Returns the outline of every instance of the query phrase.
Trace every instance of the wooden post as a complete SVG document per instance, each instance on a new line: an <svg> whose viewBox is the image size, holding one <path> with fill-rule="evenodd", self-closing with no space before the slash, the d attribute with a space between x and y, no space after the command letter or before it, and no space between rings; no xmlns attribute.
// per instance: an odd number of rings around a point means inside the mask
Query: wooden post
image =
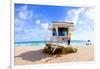
<svg viewBox="0 0 100 69"><path fill-rule="evenodd" d="M56 33L58 37L58 27L56 27Z"/></svg>

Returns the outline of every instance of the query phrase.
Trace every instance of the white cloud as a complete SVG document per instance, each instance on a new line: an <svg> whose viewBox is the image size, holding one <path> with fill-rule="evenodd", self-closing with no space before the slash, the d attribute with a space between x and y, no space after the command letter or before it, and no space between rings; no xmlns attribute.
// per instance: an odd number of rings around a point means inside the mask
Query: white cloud
<svg viewBox="0 0 100 69"><path fill-rule="evenodd" d="M86 16L92 19L96 19L95 18L96 11L95 13L95 8L88 8L86 12Z"/></svg>
<svg viewBox="0 0 100 69"><path fill-rule="evenodd" d="M79 18L80 13L84 11L86 9L83 8L79 8L81 9L72 9L67 12L67 16L65 21L73 22L75 25L77 22L77 21Z"/></svg>
<svg viewBox="0 0 100 69"><path fill-rule="evenodd" d="M74 26L75 30L73 32L72 39L75 40L88 40L88 39L92 41L94 40L94 25L93 27L94 23L94 20L93 22L94 18L94 14L96 13L92 13L95 11L93 9L89 8L82 8L78 9L74 9L70 10L67 12L68 14L67 18L66 16L66 21L70 21L74 23L75 25Z"/></svg>
<svg viewBox="0 0 100 69"><path fill-rule="evenodd" d="M66 21L70 21L74 23L75 24L79 23L78 20L80 20L80 14L82 14L84 16L86 16L86 18L94 20L95 16L95 8L82 8L78 9L72 9L67 12L67 16L65 20ZM84 21L83 19L82 21ZM83 16L81 16L81 17L82 17Z"/></svg>
<svg viewBox="0 0 100 69"><path fill-rule="evenodd" d="M42 40L49 40L51 38L47 37L49 38L46 37L51 34L50 33L48 30L44 29L39 29L39 27L32 29L24 29L24 36L25 36L27 37L23 37L27 40L33 40L31 41L40 40L38 41ZM44 38L45 38L46 39L44 39Z"/></svg>
<svg viewBox="0 0 100 69"><path fill-rule="evenodd" d="M27 9L29 7L26 5L21 7L19 12L18 15L20 19L25 20L26 20L33 17L33 15L32 11Z"/></svg>
<svg viewBox="0 0 100 69"><path fill-rule="evenodd" d="M21 31L24 31L24 30L23 28L25 23L28 23L27 20L31 19L33 17L33 14L31 10L28 10L28 6L26 5L23 6L15 10L18 12L16 13L17 15L15 15L15 20L14 21L15 22L15 30L16 32L21 32ZM17 16L18 15L18 16Z"/></svg>
<svg viewBox="0 0 100 69"><path fill-rule="evenodd" d="M41 23L41 25L44 29L48 30L48 23Z"/></svg>
<svg viewBox="0 0 100 69"><path fill-rule="evenodd" d="M16 32L21 32L23 30L23 26L25 22L21 20L16 17L14 22L16 23L14 23L15 29Z"/></svg>
<svg viewBox="0 0 100 69"><path fill-rule="evenodd" d="M48 30L48 23L45 22L44 24L41 20L38 19L34 22L37 24L39 24L42 29L47 30Z"/></svg>
<svg viewBox="0 0 100 69"><path fill-rule="evenodd" d="M35 22L37 23L35 24L41 24L41 22L38 18Z"/></svg>

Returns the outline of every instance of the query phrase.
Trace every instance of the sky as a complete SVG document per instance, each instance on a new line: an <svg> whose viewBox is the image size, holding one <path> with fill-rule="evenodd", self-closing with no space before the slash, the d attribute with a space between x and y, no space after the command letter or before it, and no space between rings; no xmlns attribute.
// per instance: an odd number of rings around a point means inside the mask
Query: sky
<svg viewBox="0 0 100 69"><path fill-rule="evenodd" d="M74 30L72 34L72 40L92 40L93 42L94 38L94 10L93 8L85 7L80 7L64 6L57 6L45 5L41 5L25 4L14 4L14 30L15 42L33 41L41 41L48 40L50 39L46 37L49 37L51 33L52 32L48 30L48 28L52 23L52 21L69 22L73 22L74 24Z"/></svg>

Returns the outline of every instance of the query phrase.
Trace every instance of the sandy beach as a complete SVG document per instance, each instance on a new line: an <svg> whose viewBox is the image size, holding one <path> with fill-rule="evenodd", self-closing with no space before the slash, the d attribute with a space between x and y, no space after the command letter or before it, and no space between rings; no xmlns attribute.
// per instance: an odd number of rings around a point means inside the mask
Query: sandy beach
<svg viewBox="0 0 100 69"><path fill-rule="evenodd" d="M14 55L15 59L15 65L24 65L35 64L39 64L52 63L56 63L71 62L76 62L80 61L78 62L83 61L93 61L94 59L94 46L79 46L75 47L79 49L78 50L76 53L73 53L62 55L59 57L58 57L54 55L50 55L43 53L43 48L38 47L40 48L36 47L27 47L23 46L21 47L15 47L15 57Z"/></svg>

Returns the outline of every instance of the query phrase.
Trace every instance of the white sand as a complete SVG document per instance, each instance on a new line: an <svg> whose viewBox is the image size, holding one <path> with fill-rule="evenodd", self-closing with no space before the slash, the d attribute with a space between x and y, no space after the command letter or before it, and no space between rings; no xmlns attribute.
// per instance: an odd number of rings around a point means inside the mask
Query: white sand
<svg viewBox="0 0 100 69"><path fill-rule="evenodd" d="M81 46L79 47L78 45L77 49L78 47L78 51L75 53L67 54L59 56L61 57L56 57L52 55L50 55L43 53L43 49L42 48L32 47L15 47L15 64L18 65L22 65L26 64L24 65L28 64L26 65L31 64L37 64L52 63L56 63L69 62L84 61L93 61L94 59L94 46Z"/></svg>

